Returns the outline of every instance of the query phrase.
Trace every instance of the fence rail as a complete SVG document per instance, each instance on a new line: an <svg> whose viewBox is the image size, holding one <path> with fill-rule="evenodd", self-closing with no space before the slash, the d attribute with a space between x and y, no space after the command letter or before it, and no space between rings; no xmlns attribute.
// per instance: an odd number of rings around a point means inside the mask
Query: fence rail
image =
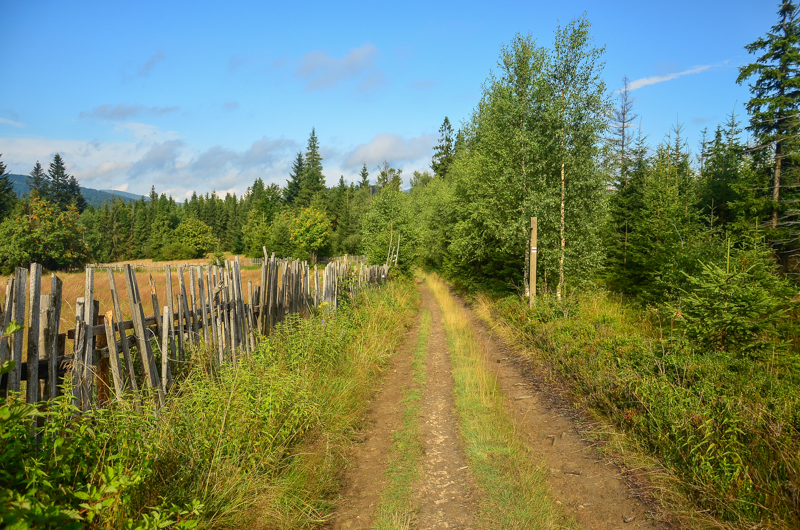
<svg viewBox="0 0 800 530"><path fill-rule="evenodd" d="M216 365L228 363L235 366L239 358L254 351L261 337L267 335L290 314L307 314L324 303L329 310L335 310L340 296L345 293L356 294L364 285L382 283L390 273L387 266L366 266L360 261L333 261L319 272L306 262L276 259L264 249L265 258L251 261L261 265L260 284L242 282L241 267L245 260L226 261L223 266L195 265L177 266L177 285L173 285L172 264L164 265L167 305L160 304L152 274L143 298L134 272L135 264L100 266L86 266L84 296L77 299L75 329L61 331L62 282L54 273L51 277L51 293L41 295L42 270L40 265L32 264L30 269L18 268L7 282L4 299L0 306L0 322L5 330L10 321L25 322L25 329L0 340L0 364L10 359L16 362L13 371L0 377L0 395L20 391L25 380L26 402L33 403L56 397L66 374L71 373L73 402L83 410L121 398L126 392L150 388L162 404L174 380L173 373L186 358L186 351L202 344L213 351L212 362ZM94 275L104 270L108 276L112 305L102 311L95 297ZM124 320L121 301L116 286L117 272L121 272L127 291L130 320ZM152 305L152 316L145 316L147 305ZM26 345L26 363L21 360ZM68 341L73 351L67 354Z"/></svg>

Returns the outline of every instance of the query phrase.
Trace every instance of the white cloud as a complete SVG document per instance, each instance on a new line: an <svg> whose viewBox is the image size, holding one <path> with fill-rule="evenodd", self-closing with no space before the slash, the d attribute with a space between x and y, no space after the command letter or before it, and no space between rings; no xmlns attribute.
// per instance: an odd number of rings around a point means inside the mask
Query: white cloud
<svg viewBox="0 0 800 530"><path fill-rule="evenodd" d="M76 177L83 186L98 189L116 189L144 194L148 193L151 185L155 185L157 191L183 197L186 192L206 193L216 189L243 194L258 176L268 183L274 182L284 185L297 146L295 142L281 138L275 139L264 137L255 141L246 149L239 151L217 146L204 150L193 149L174 133L161 131L156 127L145 124L124 123L114 130L133 135L132 139L108 142L29 138L0 138L0 143L3 147L3 159L12 173L27 175L38 159L46 168L56 151L64 158L68 172Z"/></svg>
<svg viewBox="0 0 800 530"><path fill-rule="evenodd" d="M82 111L79 115L80 118L94 118L112 120L125 120L131 117L150 116L159 116L179 110L177 106L157 107L148 107L138 104L131 104L123 103L118 105L105 104L93 108L91 112Z"/></svg>
<svg viewBox="0 0 800 530"><path fill-rule="evenodd" d="M393 165L400 165L407 163L417 166L423 161L428 160L423 168L428 166L436 140L435 135L424 135L412 138L405 138L397 134L384 133L376 135L369 143L359 145L347 154L343 163L344 168L354 169L359 168L366 162L368 168L372 169L386 160Z"/></svg>
<svg viewBox="0 0 800 530"><path fill-rule="evenodd" d="M323 50L318 50L308 53L301 57L295 75L300 78L306 80L306 90L310 90L330 88L348 79L361 79L357 89L362 93L372 90L378 86L388 84L385 75L376 68L376 60L380 53L374 45L368 43L361 47L352 49L346 54L340 58L333 57Z"/></svg>
<svg viewBox="0 0 800 530"><path fill-rule="evenodd" d="M650 85L668 81L687 75L700 73L707 70L727 63L729 61L725 61L722 63L696 66L684 71L669 74L638 79L629 83L629 91L631 91Z"/></svg>
<svg viewBox="0 0 800 530"><path fill-rule="evenodd" d="M14 121L9 119L1 118L0 119L0 123L10 125L18 128L22 128L26 126L26 125L20 122Z"/></svg>

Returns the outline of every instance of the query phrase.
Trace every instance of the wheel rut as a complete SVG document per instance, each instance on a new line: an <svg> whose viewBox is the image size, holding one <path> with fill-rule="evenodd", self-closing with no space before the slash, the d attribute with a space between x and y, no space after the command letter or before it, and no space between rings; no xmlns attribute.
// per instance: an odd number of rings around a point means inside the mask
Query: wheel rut
<svg viewBox="0 0 800 530"><path fill-rule="evenodd" d="M422 529L464 529L473 527L474 495L467 463L462 449L453 395L454 385L451 370L451 364L441 310L426 285L421 285L422 305L431 312L431 332L428 345L427 368L427 382L423 395L423 425L424 453L421 479L416 489L420 505L418 527Z"/></svg>

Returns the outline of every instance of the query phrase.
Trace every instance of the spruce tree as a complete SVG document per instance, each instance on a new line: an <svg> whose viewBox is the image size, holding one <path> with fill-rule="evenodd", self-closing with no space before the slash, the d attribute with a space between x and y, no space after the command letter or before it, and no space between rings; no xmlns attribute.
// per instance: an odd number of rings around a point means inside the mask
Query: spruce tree
<svg viewBox="0 0 800 530"><path fill-rule="evenodd" d="M634 140L633 131L638 116L633 110L634 98L630 97L629 79L624 75L622 88L619 92L619 104L613 111L610 127L611 136L607 139L609 146L609 168L611 172L612 184L616 189L624 188L628 182L628 173L633 155L632 146Z"/></svg>
<svg viewBox="0 0 800 530"><path fill-rule="evenodd" d="M52 161L49 166L48 173L49 184L47 194L42 197L56 204L61 210L65 210L72 203L74 191L71 186L71 177L66 171L65 164L59 153L56 153Z"/></svg>
<svg viewBox="0 0 800 530"><path fill-rule="evenodd" d="M0 159L0 222L8 216L14 208L16 201L16 195L13 189L13 186L6 173L6 166Z"/></svg>
<svg viewBox="0 0 800 530"><path fill-rule="evenodd" d="M36 164L26 179L26 181L30 189L30 195L32 196L47 197L49 192L49 179L39 161L37 160Z"/></svg>
<svg viewBox="0 0 800 530"><path fill-rule="evenodd" d="M81 192L80 186L75 176L71 175L68 180L68 191L70 204L76 207L79 212L83 212L87 207L87 203Z"/></svg>
<svg viewBox="0 0 800 530"><path fill-rule="evenodd" d="M289 180L287 182L287 186L283 189L284 202L289 205L293 205L300 191L305 171L305 163L302 151L298 152L295 161L293 162Z"/></svg>
<svg viewBox="0 0 800 530"><path fill-rule="evenodd" d="M366 163L364 163L361 170L359 175L360 177L359 188L364 189L369 188L370 184L369 177L369 173L367 168Z"/></svg>
<svg viewBox="0 0 800 530"><path fill-rule="evenodd" d="M307 206L311 205L313 199L316 194L326 189L325 182L325 178L323 174L322 158L319 152L319 143L313 127L309 138L304 159L305 163L305 168L299 192L295 202L300 206Z"/></svg>
<svg viewBox="0 0 800 530"><path fill-rule="evenodd" d="M454 147L453 130L448 117L446 116L439 130L440 136L438 144L434 148L434 154L432 160L431 167L435 174L440 178L445 178L452 164L455 152Z"/></svg>
<svg viewBox="0 0 800 530"><path fill-rule="evenodd" d="M796 220L790 219L779 220L780 212L786 209L785 204L792 201L793 197L787 197L782 190L796 188L796 161L800 124L797 114L800 104L800 27L797 16L797 6L790 0L781 3L778 11L779 21L766 35L744 47L750 54L760 54L755 62L740 68L737 80L739 84L755 76L755 81L748 86L753 96L745 106L751 116L749 129L763 146L769 147L773 154L772 183L772 210L769 225L775 231L780 225L785 226L796 224Z"/></svg>

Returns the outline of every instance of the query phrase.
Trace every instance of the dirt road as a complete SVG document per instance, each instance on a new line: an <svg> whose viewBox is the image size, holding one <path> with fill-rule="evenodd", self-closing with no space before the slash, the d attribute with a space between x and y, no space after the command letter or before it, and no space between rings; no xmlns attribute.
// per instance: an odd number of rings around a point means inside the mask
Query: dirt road
<svg viewBox="0 0 800 530"><path fill-rule="evenodd" d="M379 528L460 529L498 527L490 523L496 515L482 510L485 495L474 473L487 473L485 466L479 470L476 457L467 453L461 416L467 412L456 407L451 361L452 337L447 336L441 308L426 284L419 281L421 312L430 312L430 330L424 355L425 385L419 386L421 411L417 417L422 455L418 462L412 461L415 471L406 513L377 523L376 513L386 509L387 462L396 458L393 452L399 430L403 429L403 413L408 404L408 392L415 387L412 363L421 323L418 317L403 346L397 353L372 403L362 440L354 449L337 510L326 528L353 530ZM461 311L471 327L476 347L486 369L485 377L493 378L504 397L505 411L532 462L544 481L544 500L557 508L557 522L550 527L599 529L624 528L665 528L628 488L620 471L606 461L580 437L572 419L561 413L549 397L547 388L526 375L517 355L487 329L468 307L459 301L455 310ZM535 528L522 520L515 528Z"/></svg>

